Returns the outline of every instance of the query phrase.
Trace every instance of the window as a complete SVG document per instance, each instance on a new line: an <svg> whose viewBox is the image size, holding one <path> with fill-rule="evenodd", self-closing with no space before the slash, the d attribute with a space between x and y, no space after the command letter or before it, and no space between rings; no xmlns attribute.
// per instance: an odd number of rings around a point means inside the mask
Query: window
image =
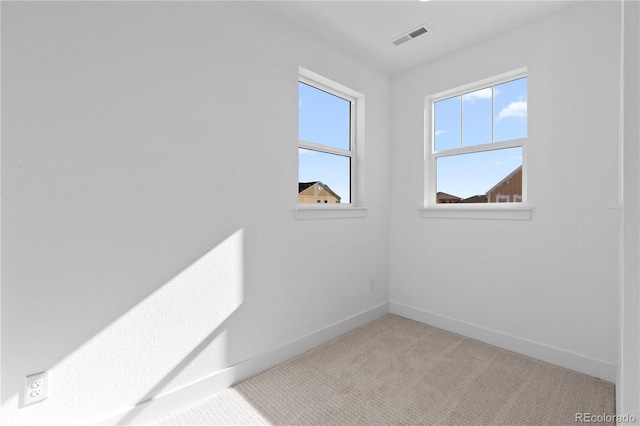
<svg viewBox="0 0 640 426"><path fill-rule="evenodd" d="M299 114L298 139L299 169L298 200L300 204L308 203L337 205L342 204L350 205L354 202L355 156L356 98L352 95L336 88L338 86L324 78L322 82L300 75L298 85L298 106Z"/></svg>
<svg viewBox="0 0 640 426"><path fill-rule="evenodd" d="M477 206L500 203L512 206L526 202L526 175L527 111L527 81L526 70L521 70L492 79L432 96L427 99L428 122L427 129L427 144L428 148L425 203L427 207L443 204L450 208L457 208L451 205L473 204Z"/></svg>

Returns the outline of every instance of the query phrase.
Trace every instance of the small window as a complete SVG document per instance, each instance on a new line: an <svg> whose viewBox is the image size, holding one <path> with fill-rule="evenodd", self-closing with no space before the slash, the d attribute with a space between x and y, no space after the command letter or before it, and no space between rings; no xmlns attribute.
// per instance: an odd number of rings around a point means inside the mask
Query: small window
<svg viewBox="0 0 640 426"><path fill-rule="evenodd" d="M354 197L355 122L356 98L327 84L326 80L322 83L300 75L298 85L298 102L299 118L298 135L299 143L298 148L299 168L298 203L333 204L351 204Z"/></svg>
<svg viewBox="0 0 640 426"><path fill-rule="evenodd" d="M527 75L521 71L486 82L472 85L427 98L427 107L430 112L430 124L427 128L427 141L429 148L427 189L425 204L429 206L435 204L522 203L526 201L524 170L527 135Z"/></svg>

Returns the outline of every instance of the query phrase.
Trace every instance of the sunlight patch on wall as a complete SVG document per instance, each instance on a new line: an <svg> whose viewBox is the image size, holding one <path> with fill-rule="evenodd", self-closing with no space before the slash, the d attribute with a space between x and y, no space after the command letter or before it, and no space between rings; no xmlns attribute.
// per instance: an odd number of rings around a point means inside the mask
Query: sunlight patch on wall
<svg viewBox="0 0 640 426"><path fill-rule="evenodd" d="M53 387L49 401L28 408L27 416L41 419L53 414L57 407L75 406L77 411L72 415L75 419L82 420L109 407L119 410L132 406L149 397L187 384L191 379L179 375L206 348L208 357L224 363L226 355L225 322L243 302L244 286L244 235L241 229L232 234L145 299L50 369Z"/></svg>

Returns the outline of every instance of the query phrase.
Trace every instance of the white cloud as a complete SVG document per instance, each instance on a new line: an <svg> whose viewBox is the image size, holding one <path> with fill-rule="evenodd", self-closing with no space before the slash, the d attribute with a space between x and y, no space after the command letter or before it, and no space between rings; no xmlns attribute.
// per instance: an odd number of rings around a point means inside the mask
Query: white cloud
<svg viewBox="0 0 640 426"><path fill-rule="evenodd" d="M463 103L464 102L474 103L476 100L485 99L491 99L492 97L492 90L489 86L489 88L482 89L474 92L468 93L462 96Z"/></svg>
<svg viewBox="0 0 640 426"><path fill-rule="evenodd" d="M498 120L508 117L523 118L527 117L527 101L517 101L515 102L511 102L508 106L504 108L500 111L498 116Z"/></svg>
<svg viewBox="0 0 640 426"><path fill-rule="evenodd" d="M447 132L444 130L436 130L435 132L435 136L438 136L445 133Z"/></svg>

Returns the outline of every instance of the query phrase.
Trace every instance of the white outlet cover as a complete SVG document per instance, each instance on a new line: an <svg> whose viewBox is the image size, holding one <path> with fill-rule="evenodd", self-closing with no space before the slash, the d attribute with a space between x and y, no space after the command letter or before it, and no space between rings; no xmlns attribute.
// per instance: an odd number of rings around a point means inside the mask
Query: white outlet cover
<svg viewBox="0 0 640 426"><path fill-rule="evenodd" d="M25 378L24 401L24 406L26 406L41 402L48 398L50 380L48 371L39 373L28 376Z"/></svg>

